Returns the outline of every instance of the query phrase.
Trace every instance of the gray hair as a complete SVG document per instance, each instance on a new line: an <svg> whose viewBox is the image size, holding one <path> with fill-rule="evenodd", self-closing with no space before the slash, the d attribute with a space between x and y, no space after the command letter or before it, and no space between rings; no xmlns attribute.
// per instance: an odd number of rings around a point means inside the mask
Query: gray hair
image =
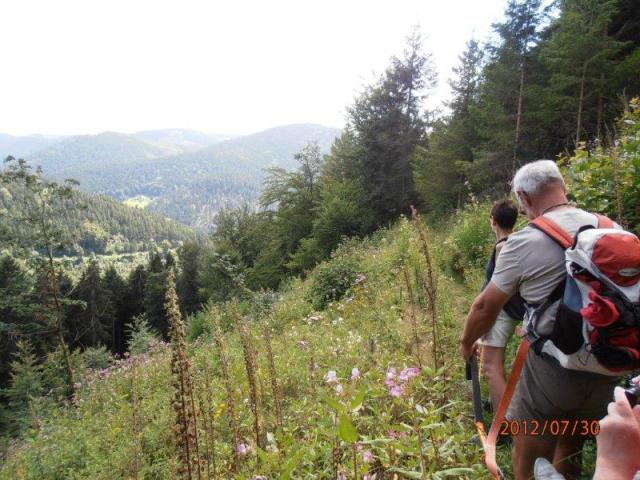
<svg viewBox="0 0 640 480"><path fill-rule="evenodd" d="M560 185L566 189L564 180L556 163L551 160L538 160L533 162L526 164L519 169L513 177L512 186L513 192L525 192L530 195L534 196L542 192L548 187L552 185Z"/></svg>

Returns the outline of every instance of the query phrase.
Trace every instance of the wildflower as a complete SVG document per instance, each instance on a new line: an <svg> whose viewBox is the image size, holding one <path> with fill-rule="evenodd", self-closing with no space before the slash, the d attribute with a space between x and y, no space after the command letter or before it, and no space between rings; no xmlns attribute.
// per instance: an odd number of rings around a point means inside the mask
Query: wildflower
<svg viewBox="0 0 640 480"><path fill-rule="evenodd" d="M338 384L335 387L336 392L338 395L342 395L344 391L342 385Z"/></svg>
<svg viewBox="0 0 640 480"><path fill-rule="evenodd" d="M351 374L351 380L355 381L356 380L360 379L360 372L358 368L357 367L353 367Z"/></svg>
<svg viewBox="0 0 640 480"><path fill-rule="evenodd" d="M249 453L249 449L247 445L245 443L241 442L237 444L237 452L240 456L244 456L248 454Z"/></svg>
<svg viewBox="0 0 640 480"><path fill-rule="evenodd" d="M369 450L365 450L362 455L363 461L366 463L372 463L373 461L373 453Z"/></svg>
<svg viewBox="0 0 640 480"><path fill-rule="evenodd" d="M399 438L398 432L392 429L388 431L388 434L390 438L397 439Z"/></svg>
<svg viewBox="0 0 640 480"><path fill-rule="evenodd" d="M77 382L76 383L75 382L73 386L74 388L75 389L80 389L81 387L81 383Z"/></svg>
<svg viewBox="0 0 640 480"><path fill-rule="evenodd" d="M326 377L326 382L330 384L338 382L337 375L335 370L329 370Z"/></svg>
<svg viewBox="0 0 640 480"><path fill-rule="evenodd" d="M340 471L339 473L338 471L338 480L346 480L346 474L345 476L344 472Z"/></svg>
<svg viewBox="0 0 640 480"><path fill-rule="evenodd" d="M355 285L357 285L366 281L367 279L366 275L362 274L358 274L354 282Z"/></svg>
<svg viewBox="0 0 640 480"><path fill-rule="evenodd" d="M389 392L391 396L396 397L396 398L401 396L404 392L404 385L395 385L390 388Z"/></svg>
<svg viewBox="0 0 640 480"><path fill-rule="evenodd" d="M413 378L419 375L420 371L420 369L415 367L410 367L412 368L406 368L402 370L399 376L399 378L402 382L406 382L412 378Z"/></svg>

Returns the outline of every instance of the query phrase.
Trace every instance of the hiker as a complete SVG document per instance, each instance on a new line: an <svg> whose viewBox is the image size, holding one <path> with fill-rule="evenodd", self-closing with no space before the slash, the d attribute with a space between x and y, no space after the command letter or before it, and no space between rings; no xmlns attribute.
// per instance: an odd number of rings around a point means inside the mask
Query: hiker
<svg viewBox="0 0 640 480"><path fill-rule="evenodd" d="M461 341L461 354L469 362L478 338L490 331L504 305L518 291L527 304L533 305L545 302L566 276L565 252L546 234L530 225L510 236L500 252L491 281L474 301L466 320ZM616 377L562 368L555 359L545 354L537 354L533 347L529 351L506 416L509 422L519 422L520 426L552 419L576 421L598 420L603 417L617 381ZM587 225L598 226L597 216L575 207L569 203L563 178L556 164L550 160L540 160L525 165L514 175L512 189L529 220L542 216L554 221L570 235L575 235L580 227ZM532 478L535 459L541 456L552 462L567 479L579 475L579 467L573 464L579 457L584 437L579 435L550 435L548 431L545 435L515 435L512 460L516 480Z"/></svg>
<svg viewBox="0 0 640 480"><path fill-rule="evenodd" d="M478 343L482 345L481 361L489 386L491 405L494 410L498 407L506 386L506 379L504 367L506 346L514 333L518 322L522 321L525 314L525 307L522 299L517 292L513 297L509 299L498 315L495 323L489 332L482 336ZM504 244L513 230L517 219L518 209L509 199L495 201L491 211L490 224L496 238L496 243L487 266L484 289L491 279L497 259Z"/></svg>

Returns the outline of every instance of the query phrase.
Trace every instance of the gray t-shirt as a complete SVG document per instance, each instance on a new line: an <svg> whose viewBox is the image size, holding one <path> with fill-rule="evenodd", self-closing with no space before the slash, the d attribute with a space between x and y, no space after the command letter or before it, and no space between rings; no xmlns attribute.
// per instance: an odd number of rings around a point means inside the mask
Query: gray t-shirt
<svg viewBox="0 0 640 480"><path fill-rule="evenodd" d="M519 290L521 296L528 303L533 304L542 302L547 298L562 279L566 272L564 251L558 244L544 233L534 227L528 226L523 229L510 235L498 257L491 282L507 295L512 296ZM598 220L596 216L583 210L573 207L567 207L548 212L544 216L554 221L571 235L575 234L581 226L588 225L597 226Z"/></svg>

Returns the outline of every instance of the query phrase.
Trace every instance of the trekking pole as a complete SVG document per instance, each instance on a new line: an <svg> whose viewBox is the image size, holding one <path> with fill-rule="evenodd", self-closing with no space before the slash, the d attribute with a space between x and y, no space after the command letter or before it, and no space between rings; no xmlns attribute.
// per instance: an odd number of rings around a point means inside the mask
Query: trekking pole
<svg viewBox="0 0 640 480"><path fill-rule="evenodd" d="M482 402L480 386L477 356L476 352L474 352L471 357L469 362L466 363L466 378L472 382L472 393L474 416L474 422L479 435L482 446L485 446L487 437L484 423Z"/></svg>
<svg viewBox="0 0 640 480"><path fill-rule="evenodd" d="M487 466L494 479L499 480L503 478L499 468L495 464L495 441L493 446L489 445L485 428L481 395L477 355L474 351L469 362L466 363L466 378L472 382L473 407L474 411L474 421L482 447L485 452L484 459ZM488 450L493 454L487 455Z"/></svg>

